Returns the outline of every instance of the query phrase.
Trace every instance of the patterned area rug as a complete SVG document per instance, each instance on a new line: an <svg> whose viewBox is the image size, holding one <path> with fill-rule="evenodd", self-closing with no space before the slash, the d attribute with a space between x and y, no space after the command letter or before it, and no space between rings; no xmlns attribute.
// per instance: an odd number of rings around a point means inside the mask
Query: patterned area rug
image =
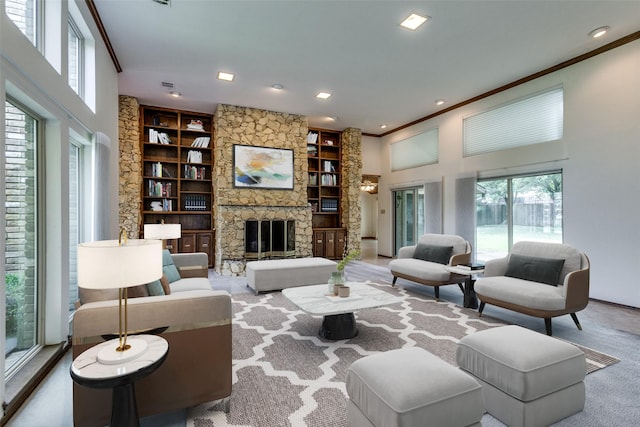
<svg viewBox="0 0 640 427"><path fill-rule="evenodd" d="M360 311L356 315L359 334L352 339L340 341L328 341L317 336L323 318L308 315L301 311L278 291L261 295L233 294L233 392L230 399L231 411L225 415L221 403L211 402L189 409L187 416L187 427L240 426L280 427L285 426L346 426L346 411L347 395L344 383L349 365L359 358L383 351L412 346L421 347L456 367L455 352L457 342L466 335L490 328L505 325L501 321L485 316L479 318L477 312L446 301L438 302L431 298L387 285L370 284L376 287L403 297L403 302L385 307ZM587 353L588 373L604 367L619 360L593 350L581 347Z"/></svg>

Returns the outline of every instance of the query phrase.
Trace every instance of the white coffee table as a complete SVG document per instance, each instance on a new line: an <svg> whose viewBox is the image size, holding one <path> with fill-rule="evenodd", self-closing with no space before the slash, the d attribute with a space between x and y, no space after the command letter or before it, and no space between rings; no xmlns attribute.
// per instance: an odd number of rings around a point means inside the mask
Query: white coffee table
<svg viewBox="0 0 640 427"><path fill-rule="evenodd" d="M285 289L281 293L302 310L311 315L323 316L323 322L319 332L320 337L332 340L341 340L355 337L358 332L354 312L359 310L379 307L401 302L403 299L364 283L356 282L349 282L350 292L350 297L340 297L329 294L328 284L297 287Z"/></svg>

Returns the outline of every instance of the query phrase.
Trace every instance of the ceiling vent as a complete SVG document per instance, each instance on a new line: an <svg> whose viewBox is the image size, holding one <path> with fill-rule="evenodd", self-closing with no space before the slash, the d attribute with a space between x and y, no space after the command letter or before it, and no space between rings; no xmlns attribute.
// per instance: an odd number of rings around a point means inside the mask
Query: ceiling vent
<svg viewBox="0 0 640 427"><path fill-rule="evenodd" d="M170 1L172 0L151 0L153 1L160 4L165 5L169 5L170 7Z"/></svg>
<svg viewBox="0 0 640 427"><path fill-rule="evenodd" d="M172 89L174 86L174 84L170 82L162 82L161 85L166 88Z"/></svg>

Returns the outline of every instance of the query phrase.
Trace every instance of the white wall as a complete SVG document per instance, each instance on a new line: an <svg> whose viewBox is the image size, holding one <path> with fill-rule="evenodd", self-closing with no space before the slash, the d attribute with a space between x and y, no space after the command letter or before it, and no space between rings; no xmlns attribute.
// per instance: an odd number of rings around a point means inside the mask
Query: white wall
<svg viewBox="0 0 640 427"><path fill-rule="evenodd" d="M45 285L46 289L44 338L46 344L59 343L66 340L68 332L68 308L69 246L69 194L68 158L70 128L80 129L88 135L99 131L105 133L113 141L118 141L118 94L117 73L84 1L78 1L77 5L95 41L95 71L96 75L95 98L95 112L84 103L68 85L66 60L68 2L47 2L47 6L57 5L59 12L52 14L61 24L48 26L47 38L52 36L51 29L56 27L60 33L58 42L48 41L47 49L60 44L59 60L54 68L23 35L5 14L4 0L0 0L0 99L3 111L6 95L10 95L28 106L45 119L46 159L46 211L45 215L46 235L42 242L45 246ZM117 147L111 152L110 164L112 171L109 182L104 182L104 191L109 193L111 201L110 211L106 216L113 235L117 237L118 225L118 151ZM0 152L4 153L4 119L0 125ZM4 189L0 194L0 204L4 206L6 196ZM4 260L4 242L0 247L0 257ZM1 322L5 319L5 304L2 305ZM4 355L4 340L0 340L0 349ZM4 401L4 383L2 379L1 396ZM4 217L0 214L0 219L4 224ZM2 265L0 274L4 276ZM60 72L56 69L61 63Z"/></svg>
<svg viewBox="0 0 640 427"><path fill-rule="evenodd" d="M640 283L636 279L636 266L640 260L640 196L638 188L640 180L640 41L636 41L533 81L379 139L379 146L362 155L373 163L373 153L379 153L382 176L379 191L378 239L380 255L393 256L391 188L443 178L444 233L455 233L455 180L460 177L501 175L525 171L543 171L560 167L564 170L563 190L564 242L575 246L588 255L591 261L591 297L640 308ZM462 154L462 121L464 117L560 84L564 86L564 137L558 141L465 158ZM389 172L389 144L435 127L439 128L440 160L438 164L397 172ZM362 148L371 148L369 143Z"/></svg>

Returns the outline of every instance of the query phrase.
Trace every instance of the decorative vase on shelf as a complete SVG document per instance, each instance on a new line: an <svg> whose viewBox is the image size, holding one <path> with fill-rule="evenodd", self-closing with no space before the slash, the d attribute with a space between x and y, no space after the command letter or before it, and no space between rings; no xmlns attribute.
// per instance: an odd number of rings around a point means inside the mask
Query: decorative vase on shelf
<svg viewBox="0 0 640 427"><path fill-rule="evenodd" d="M332 294L337 295L337 292L335 288L337 284L337 286L343 285L345 282L344 271L335 271L337 272L332 272L331 276L328 281L329 287L329 292Z"/></svg>

